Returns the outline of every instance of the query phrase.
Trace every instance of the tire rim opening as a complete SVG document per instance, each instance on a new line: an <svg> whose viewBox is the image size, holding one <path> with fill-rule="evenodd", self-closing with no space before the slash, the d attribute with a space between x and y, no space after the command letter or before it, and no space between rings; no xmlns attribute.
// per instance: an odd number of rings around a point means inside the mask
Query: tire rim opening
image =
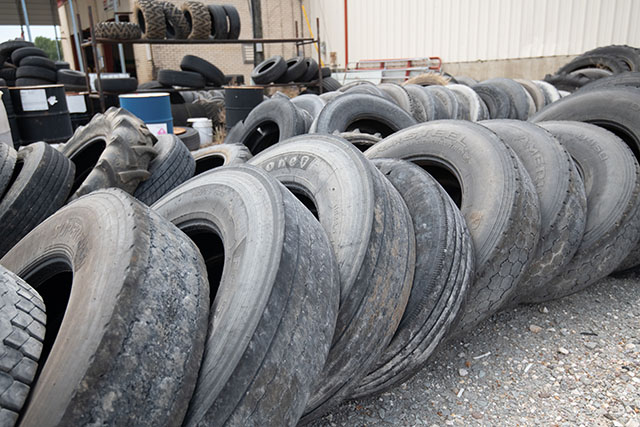
<svg viewBox="0 0 640 427"><path fill-rule="evenodd" d="M264 122L257 126L248 136L245 143L250 149L253 155L255 155L264 150L279 142L280 137L280 133L278 125L275 122L270 121Z"/></svg>
<svg viewBox="0 0 640 427"><path fill-rule="evenodd" d="M362 119L351 122L344 131L349 132L358 131L362 133L370 134L374 135L378 133L384 138L394 133L396 131L386 124L380 121L372 119Z"/></svg>
<svg viewBox="0 0 640 427"><path fill-rule="evenodd" d="M106 141L103 139L98 139L89 143L82 149L69 158L74 164L76 169L74 181L71 191L71 195L78 189L96 165L99 159L106 147Z"/></svg>
<svg viewBox="0 0 640 427"><path fill-rule="evenodd" d="M273 66L275 63L275 61L269 61L258 70L258 74L261 73L262 73Z"/></svg>
<svg viewBox="0 0 640 427"><path fill-rule="evenodd" d="M626 127L618 125L618 124L606 121L592 121L588 123L597 125L613 133L621 139L632 151L635 157L640 161L640 141L637 141L632 132L629 131Z"/></svg>
<svg viewBox="0 0 640 427"><path fill-rule="evenodd" d="M462 186L456 175L443 165L434 162L426 161L419 162L414 162L433 177L443 188L459 209L462 205Z"/></svg>
<svg viewBox="0 0 640 427"><path fill-rule="evenodd" d="M193 230L183 230L198 248L204 260L207 271L208 279L210 290L210 302L214 301L223 274L225 258L224 243L218 234L210 230L205 230L201 229Z"/></svg>
<svg viewBox="0 0 640 427"><path fill-rule="evenodd" d="M192 27L192 19L191 15L189 11L185 11L184 14L186 20L188 25L188 27L191 31Z"/></svg>
<svg viewBox="0 0 640 427"><path fill-rule="evenodd" d="M72 286L73 276L71 265L64 261L55 261L52 263L41 263L40 267L24 275L23 279L33 287L41 296L46 308L46 314L47 318L45 335L39 363L34 382L34 385L51 351L61 326L69 300Z"/></svg>
<svg viewBox="0 0 640 427"><path fill-rule="evenodd" d="M312 197L311 197L304 191L300 189L294 187L286 186L294 196L313 214L315 218L319 220L317 205L316 204Z"/></svg>
<svg viewBox="0 0 640 427"><path fill-rule="evenodd" d="M224 157L217 155L212 155L196 160L196 166L194 176L198 175L209 170L215 169L224 165L225 161Z"/></svg>
<svg viewBox="0 0 640 427"><path fill-rule="evenodd" d="M146 24L144 19L144 15L141 10L138 10L137 15L138 24L143 34L146 33Z"/></svg>

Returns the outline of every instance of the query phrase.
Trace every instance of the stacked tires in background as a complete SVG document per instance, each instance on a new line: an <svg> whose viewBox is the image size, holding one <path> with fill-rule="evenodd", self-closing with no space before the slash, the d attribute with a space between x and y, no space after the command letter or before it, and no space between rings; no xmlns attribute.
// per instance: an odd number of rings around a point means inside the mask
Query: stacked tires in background
<svg viewBox="0 0 640 427"><path fill-rule="evenodd" d="M261 103L227 135L227 142L190 153L173 135L155 139L138 119L118 108L96 116L58 150L39 142L17 152L0 144L0 226L3 230L0 279L5 304L0 307L0 324L9 325L2 345L1 385L0 414L9 426L19 417L25 425L86 423L176 425L290 425L310 423L346 399L376 394L407 380L423 367L438 346L467 332L498 310L518 304L546 301L579 291L611 273L640 265L640 127L638 119L639 92L632 73L613 80L601 79L598 87L584 88L562 99L556 88L543 82L491 79L480 83L462 77L446 85L349 84L325 95L273 96Z"/></svg>
<svg viewBox="0 0 640 427"><path fill-rule="evenodd" d="M170 39L239 39L241 28L240 16L235 6L226 4L222 5L212 4L208 5L195 1L185 1L180 7L168 1L146 0L136 0L134 7L134 16L135 24L138 28L138 33L131 29L131 37L122 37L123 38L141 38L153 40ZM117 39L121 37L114 37L121 34L125 36L129 35L127 28L132 25L128 23L120 23L121 31L117 34L113 33L110 37L104 38ZM116 27L113 23L109 23L112 28Z"/></svg>
<svg viewBox="0 0 640 427"><path fill-rule="evenodd" d="M555 86L560 90L571 93L584 86L596 80L622 73L640 71L640 50L631 46L621 45L611 45L597 48L586 52L578 56L573 60L563 66L554 74L545 76L545 80Z"/></svg>

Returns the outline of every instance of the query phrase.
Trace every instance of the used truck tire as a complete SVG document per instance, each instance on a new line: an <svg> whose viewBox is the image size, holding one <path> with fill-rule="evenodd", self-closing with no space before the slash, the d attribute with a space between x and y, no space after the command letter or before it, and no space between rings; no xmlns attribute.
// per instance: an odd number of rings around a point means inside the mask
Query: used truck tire
<svg viewBox="0 0 640 427"><path fill-rule="evenodd" d="M303 77L307 70L307 64L303 56L296 56L285 61L287 68L286 72L275 82L282 83L286 83L299 81Z"/></svg>
<svg viewBox="0 0 640 427"><path fill-rule="evenodd" d="M16 72L16 78L31 78L44 80L53 83L55 83L57 79L56 71L47 68L35 66L19 66Z"/></svg>
<svg viewBox="0 0 640 427"><path fill-rule="evenodd" d="M27 56L21 60L21 66L33 66L46 68L50 70L57 71L56 65L54 61L50 60L49 58L38 56Z"/></svg>
<svg viewBox="0 0 640 427"><path fill-rule="evenodd" d="M223 7L228 19L228 29L229 27L228 35L228 39L235 40L239 38L241 30L241 23L240 16L235 6L227 4L225 4L221 6Z"/></svg>
<svg viewBox="0 0 640 427"><path fill-rule="evenodd" d="M475 250L476 278L470 290L465 310L452 335L470 331L478 323L500 309L512 296L532 259L539 238L540 214L537 197L531 180L513 151L501 141L497 135L479 124L463 121L434 121L409 128L396 133L375 145L364 154L369 158L391 157L408 160L420 166L432 175L444 188L460 208L469 229Z"/></svg>
<svg viewBox="0 0 640 427"><path fill-rule="evenodd" d="M347 132L358 129L363 133L380 134L385 137L399 130L413 125L417 123L411 115L392 102L374 95L366 94L345 94L327 104L314 121L310 133L330 134L337 132Z"/></svg>
<svg viewBox="0 0 640 427"><path fill-rule="evenodd" d="M13 147L7 144L0 143L0 201L2 200L2 196L4 196L6 190L12 180L13 171L17 160L17 153Z"/></svg>
<svg viewBox="0 0 640 427"><path fill-rule="evenodd" d="M193 55L185 55L180 64L180 68L184 71L188 71L198 73L204 77L206 81L217 87L222 87L225 83L225 77L223 72L218 67L203 59Z"/></svg>
<svg viewBox="0 0 640 427"><path fill-rule="evenodd" d="M234 143L225 143L208 146L197 150L191 153L195 161L195 169L194 176L222 166L235 165L239 165L247 162L252 156L250 152L244 144Z"/></svg>
<svg viewBox="0 0 640 427"><path fill-rule="evenodd" d="M87 125L78 128L70 139L59 150L74 163L76 172L73 184L71 200L101 188L118 187L131 194L134 192L140 182L149 177L148 166L150 161L155 157L156 153L152 146L155 139L139 119L123 109L112 107L104 114L96 114Z"/></svg>
<svg viewBox="0 0 640 427"><path fill-rule="evenodd" d="M183 425L294 425L301 415L314 383L325 362L335 327L340 291L336 265L327 236L318 222L291 193L265 172L255 167L229 166L198 176L172 191L152 207L173 222L196 242L206 262L213 303L204 355L195 390Z"/></svg>
<svg viewBox="0 0 640 427"><path fill-rule="evenodd" d="M139 27L141 31L141 38L145 39L156 40L164 39L166 32L166 27L163 7L163 3L150 0L136 0L134 4L134 21Z"/></svg>
<svg viewBox="0 0 640 427"><path fill-rule="evenodd" d="M195 385L205 340L209 301L206 270L198 250L183 233L150 209L118 189L98 191L64 207L35 229L0 260L0 264L14 272L40 293L47 307L48 321L41 361L43 366L21 419L24 425L52 426L57 425L125 425L131 423L138 425L180 426Z"/></svg>
<svg viewBox="0 0 640 427"><path fill-rule="evenodd" d="M640 236L640 168L637 161L623 141L612 133L596 126L585 123L564 121L560 122L543 122L538 124L552 133L571 155L582 174L587 200L587 210L586 227L581 243L575 255L558 276L531 298L531 302L541 302L569 295L585 288L614 271L636 246Z"/></svg>
<svg viewBox="0 0 640 427"><path fill-rule="evenodd" d="M162 69L158 71L158 80L163 86L168 87L176 86L194 88L204 88L206 84L205 76L197 72Z"/></svg>
<svg viewBox="0 0 640 427"><path fill-rule="evenodd" d="M548 283L564 270L580 246L585 229L587 214L587 201L583 183L569 152L546 130L531 123L513 120L492 120L479 123L495 132L509 147L515 151L532 180L540 202L541 221L540 238L533 260L524 276L514 297L515 302L529 302L527 297L544 289Z"/></svg>
<svg viewBox="0 0 640 427"><path fill-rule="evenodd" d="M340 274L340 307L332 345L323 371L317 381L301 422L306 423L321 416L348 397L391 340L405 308L411 287L415 262L415 240L410 216L399 194L384 177L357 149L338 137L329 135L305 135L286 140L252 158L248 164L260 166L290 189L316 216L327 233L337 261Z"/></svg>
<svg viewBox="0 0 640 427"><path fill-rule="evenodd" d="M435 108L436 114L433 119L456 119L460 116L458 110L459 108L457 99L452 91L443 86L437 85L431 85L422 89L424 90L436 99Z"/></svg>
<svg viewBox="0 0 640 427"><path fill-rule="evenodd" d="M483 82L471 88L478 94L485 104L489 113L489 118L494 119L505 119L510 117L510 113L512 109L509 96L503 88L495 85Z"/></svg>
<svg viewBox="0 0 640 427"><path fill-rule="evenodd" d="M208 39L211 33L211 17L208 8L200 2L196 1L188 1L182 4L182 10L189 27L189 33L186 39Z"/></svg>
<svg viewBox="0 0 640 427"><path fill-rule="evenodd" d="M489 112L484 102L476 92L468 86L460 84L451 84L446 87L457 94L459 102L463 100L466 103L468 111L468 120L475 122L489 119Z"/></svg>
<svg viewBox="0 0 640 427"><path fill-rule="evenodd" d="M256 66L251 73L251 79L257 84L266 84L273 83L284 75L287 70L287 64L282 56L277 55L269 58Z"/></svg>
<svg viewBox="0 0 640 427"><path fill-rule="evenodd" d="M45 336L46 320L46 313L44 304L39 294L24 281L0 265L0 425L11 427L16 424L23 406L27 398L37 370Z"/></svg>
<svg viewBox="0 0 640 427"><path fill-rule="evenodd" d="M24 147L18 154L12 177L0 202L0 234L2 238L0 242L0 256L4 255L22 238L47 217L63 206L71 190L74 174L74 165L62 154L54 148L43 142L37 142Z"/></svg>
<svg viewBox="0 0 640 427"><path fill-rule="evenodd" d="M255 155L269 147L281 141L306 132L306 128L304 118L297 108L288 98L280 97L274 97L262 102L252 110L244 121L241 133L237 141L230 142L241 142L246 145L252 154Z"/></svg>
<svg viewBox="0 0 640 427"><path fill-rule="evenodd" d="M351 395L356 398L378 393L405 381L420 370L446 335L461 309L474 276L474 259L472 243L462 214L442 187L427 173L417 166L405 161L393 159L372 159L372 161L401 194L411 214L416 238L416 267L410 297L398 328L392 340L372 369Z"/></svg>
<svg viewBox="0 0 640 427"><path fill-rule="evenodd" d="M623 139L633 152L637 159L640 159L640 123L637 119L640 108L640 89L631 87L606 87L597 89L581 91L569 97L564 98L546 107L529 120L535 123L556 120L570 120L592 123L611 131Z"/></svg>
<svg viewBox="0 0 640 427"><path fill-rule="evenodd" d="M211 23L211 32L210 34L213 39L228 39L228 29L227 16L224 9L222 5L211 4L207 6L210 15Z"/></svg>
<svg viewBox="0 0 640 427"><path fill-rule="evenodd" d="M176 136L172 134L158 136L158 140L154 147L157 153L156 157L151 161L148 168L150 176L144 181L140 183L133 194L138 199L147 205L151 205L166 193L189 179L194 175L195 167L195 161L190 152L182 141Z"/></svg>

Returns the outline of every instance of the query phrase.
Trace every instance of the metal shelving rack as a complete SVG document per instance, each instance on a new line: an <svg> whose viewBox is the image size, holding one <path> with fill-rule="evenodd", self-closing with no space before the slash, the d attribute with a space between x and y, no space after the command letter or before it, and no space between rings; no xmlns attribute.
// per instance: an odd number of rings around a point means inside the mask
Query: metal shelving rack
<svg viewBox="0 0 640 427"><path fill-rule="evenodd" d="M127 44L190 45L213 44L254 44L295 43L297 47L309 44L317 44L318 79L307 83L294 83L259 85L252 85L252 87L261 87L266 88L271 87L294 86L317 86L322 94L322 63L320 49L320 38L319 34L320 30L319 18L316 18L316 33L315 38L296 38L252 39L220 40L212 39L200 40L172 39L150 40L145 39L129 40L95 38L94 23L91 6L88 6L88 11L90 34L90 39L81 44L82 48L91 46L94 62L96 65L96 78L95 83L97 88L97 92L92 92L90 84L89 73L86 73L86 82L91 94L98 94L101 111L105 112L105 107L104 92L101 84L97 45L100 44ZM176 89L166 88L168 89L146 90L143 92L154 92L179 91L182 89ZM84 51L81 49L81 58L85 70L88 70L88 65ZM80 22L80 15L77 14L78 25L82 28ZM209 87L204 90L217 89L222 89L224 88ZM186 90L198 90L193 88L187 88Z"/></svg>

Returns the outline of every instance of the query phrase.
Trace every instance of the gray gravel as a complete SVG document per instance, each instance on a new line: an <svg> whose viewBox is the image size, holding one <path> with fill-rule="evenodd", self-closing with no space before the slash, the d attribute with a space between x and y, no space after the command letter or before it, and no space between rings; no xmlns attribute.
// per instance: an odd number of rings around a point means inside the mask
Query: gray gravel
<svg viewBox="0 0 640 427"><path fill-rule="evenodd" d="M481 325L476 332L462 340L443 346L420 373L402 385L376 397L348 402L317 422L313 426L339 426L492 425L617 426L640 427L640 276L627 276L623 278L607 278L579 294L544 304L522 306L499 313Z"/></svg>

